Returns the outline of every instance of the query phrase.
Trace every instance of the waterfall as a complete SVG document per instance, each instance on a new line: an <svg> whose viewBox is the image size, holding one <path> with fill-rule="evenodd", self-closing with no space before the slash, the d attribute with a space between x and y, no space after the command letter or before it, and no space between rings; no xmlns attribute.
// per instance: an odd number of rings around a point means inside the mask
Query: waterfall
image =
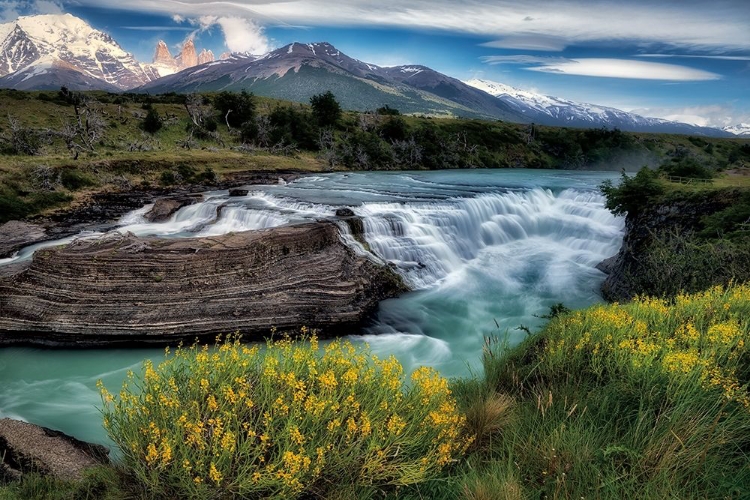
<svg viewBox="0 0 750 500"><path fill-rule="evenodd" d="M565 251L565 257L592 266L618 250L621 225L603 205L603 198L598 194L567 189L556 195L550 190L534 189L526 191L513 191L485 194L470 198L458 198L435 202L399 203L366 203L354 211L364 219L365 237L372 251L383 259L395 263L412 286L419 289L428 288L477 258L490 247L520 248L518 243L533 242L535 246L555 243L558 251Z"/></svg>

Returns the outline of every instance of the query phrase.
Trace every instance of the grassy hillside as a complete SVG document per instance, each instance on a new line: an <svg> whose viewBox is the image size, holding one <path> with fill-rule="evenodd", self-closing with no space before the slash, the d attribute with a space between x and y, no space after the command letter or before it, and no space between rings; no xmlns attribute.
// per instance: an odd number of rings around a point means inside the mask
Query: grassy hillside
<svg viewBox="0 0 750 500"><path fill-rule="evenodd" d="M538 168L636 169L645 164L653 166L674 159L690 158L716 172L750 164L750 141L679 136L624 133L617 130L552 128L491 121L404 116L387 107L382 113L343 112L333 126L320 126L310 106L256 97L241 116L223 94L206 94L189 98L174 93L158 96L102 93L24 92L0 89L0 222L32 215L85 198L89 192L104 189L125 190L192 183L209 184L234 171L260 169L296 169L300 171L527 167Z"/></svg>

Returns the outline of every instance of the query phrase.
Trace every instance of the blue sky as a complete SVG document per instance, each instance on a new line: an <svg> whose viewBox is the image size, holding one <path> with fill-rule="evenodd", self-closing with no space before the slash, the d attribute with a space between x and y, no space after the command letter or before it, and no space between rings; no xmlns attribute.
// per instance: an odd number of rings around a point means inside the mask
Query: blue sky
<svg viewBox="0 0 750 500"><path fill-rule="evenodd" d="M287 1L245 0L208 1L196 0L0 0L0 16L9 21L14 15L35 12L71 12L110 34L141 61L151 61L157 40L165 40L175 56L184 40L193 36L198 49L209 48L217 55L228 50L260 53L294 42L328 41L352 57L380 65L423 64L460 79L480 77L525 89L585 102L607 105L644 114L706 125L721 126L750 121L750 0L604 1L568 0L397 0L291 0Z"/></svg>

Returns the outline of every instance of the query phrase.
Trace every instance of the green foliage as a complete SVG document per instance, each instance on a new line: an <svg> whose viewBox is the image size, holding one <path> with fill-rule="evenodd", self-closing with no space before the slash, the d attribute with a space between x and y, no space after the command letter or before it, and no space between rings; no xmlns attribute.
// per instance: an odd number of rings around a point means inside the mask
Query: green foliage
<svg viewBox="0 0 750 500"><path fill-rule="evenodd" d="M702 164L693 157L678 157L664 163L660 166L659 170L670 176L681 177L695 179L710 179L714 177L713 171Z"/></svg>
<svg viewBox="0 0 750 500"><path fill-rule="evenodd" d="M245 124L254 120L256 113L254 95L243 90L238 93L225 91L218 94L213 98L213 103L219 114L217 120L221 123L228 123L229 127L240 128Z"/></svg>
<svg viewBox="0 0 750 500"><path fill-rule="evenodd" d="M322 94L314 95L310 100L313 116L317 123L321 127L334 127L337 123L341 116L342 112L341 108L334 95L330 90Z"/></svg>
<svg viewBox="0 0 750 500"><path fill-rule="evenodd" d="M465 498L496 498L482 495L486 483L509 498L744 498L750 496L750 475L746 474L750 436L750 287L715 288L692 296L681 295L675 302L644 298L627 305L601 305L555 318L544 330L510 351L497 342L485 349L485 378L479 387L470 383L457 384L455 394L465 404L472 404L482 394L504 394L516 400L514 409L486 449L469 456L468 462L454 478Z"/></svg>
<svg viewBox="0 0 750 500"><path fill-rule="evenodd" d="M280 105L275 107L269 116L269 120L271 127L269 140L272 145L295 145L299 148L314 151L319 149L318 141L319 133L315 122L310 112L295 105L280 106Z"/></svg>
<svg viewBox="0 0 750 500"><path fill-rule="evenodd" d="M141 124L141 128L146 132L153 135L159 131L163 126L163 124L158 112L154 107L148 105L148 110L146 116Z"/></svg>
<svg viewBox="0 0 750 500"><path fill-rule="evenodd" d="M697 234L704 239L725 238L737 241L750 237L750 191L746 191L734 199L730 206L724 209L703 217L701 221L702 230Z"/></svg>
<svg viewBox="0 0 750 500"><path fill-rule="evenodd" d="M38 191L31 193L20 193L8 187L0 186L0 224L12 220L18 220L53 207L59 206L72 200L70 195L60 192L54 192Z"/></svg>
<svg viewBox="0 0 750 500"><path fill-rule="evenodd" d="M421 483L437 476L444 467L462 455L472 440L463 435L464 418L458 411L445 380L430 368L417 369L406 387L401 365L393 358L379 360L362 347L355 347L348 342L334 341L320 354L315 337L306 342L276 341L263 348L242 346L237 339L218 340L213 349L196 346L179 350L156 368L146 361L141 377L130 373L118 397L102 388L104 426L124 454L123 460L136 482L152 496L167 498L295 498L324 496L329 490L350 488L373 492Z"/></svg>
<svg viewBox="0 0 750 500"><path fill-rule="evenodd" d="M616 215L636 214L657 197L664 193L664 189L659 181L657 173L647 167L643 167L632 178L623 171L621 183L615 187L612 182L608 180L601 184L600 189L606 198L605 206Z"/></svg>
<svg viewBox="0 0 750 500"><path fill-rule="evenodd" d="M722 239L705 240L690 232L678 232L662 231L652 236L648 244L639 251L637 262L625 267L623 279L629 288L639 293L660 297L673 297L682 292L697 292L715 285L726 285L732 282L750 281L750 235L745 233L733 241Z"/></svg>
<svg viewBox="0 0 750 500"><path fill-rule="evenodd" d="M69 481L59 480L37 474L24 474L21 481L12 482L5 485L0 484L0 500L125 500L134 498L131 493L122 482L117 470L111 467L100 466L86 470L83 478L79 481Z"/></svg>
<svg viewBox="0 0 750 500"><path fill-rule="evenodd" d="M386 104L385 106L378 108L376 112L378 115L391 116L397 116L401 114L399 110L394 108L392 108L388 105Z"/></svg>
<svg viewBox="0 0 750 500"><path fill-rule="evenodd" d="M60 174L60 180L62 185L68 190L75 191L85 187L87 187L95 185L95 181L88 175L75 168L62 168Z"/></svg>

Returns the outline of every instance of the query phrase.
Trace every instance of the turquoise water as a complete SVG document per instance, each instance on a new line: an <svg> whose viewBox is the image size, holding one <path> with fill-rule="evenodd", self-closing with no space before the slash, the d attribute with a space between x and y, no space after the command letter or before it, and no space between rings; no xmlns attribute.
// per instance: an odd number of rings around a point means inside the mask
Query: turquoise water
<svg viewBox="0 0 750 500"><path fill-rule="evenodd" d="M382 303L374 319L351 339L366 341L379 356L395 355L408 371L420 365L434 366L447 376L462 376L478 371L482 345L487 335L505 335L512 344L521 340L526 333L516 329L520 324L537 329L550 305L561 302L574 309L601 301L598 290L604 275L593 266L618 251L622 239L623 221L609 214L596 187L604 180L617 178L612 173L594 172L519 170L464 170L460 171L332 174L306 177L289 184L250 187L247 197L229 198L226 191L207 193L203 203L184 208L164 223L147 223L142 216L149 207L125 215L116 230L173 238L266 228L290 223L331 218L336 208L348 206L365 220L365 236L375 258L393 263L414 291ZM137 370L145 356L159 361L162 349L96 350L44 350L29 348L0 348L0 417L12 417L54 428L88 441L107 443L97 406L100 402L95 385L99 378L111 389L118 389L128 369ZM33 248L0 264L32 256ZM344 241L357 245L349 236Z"/></svg>

